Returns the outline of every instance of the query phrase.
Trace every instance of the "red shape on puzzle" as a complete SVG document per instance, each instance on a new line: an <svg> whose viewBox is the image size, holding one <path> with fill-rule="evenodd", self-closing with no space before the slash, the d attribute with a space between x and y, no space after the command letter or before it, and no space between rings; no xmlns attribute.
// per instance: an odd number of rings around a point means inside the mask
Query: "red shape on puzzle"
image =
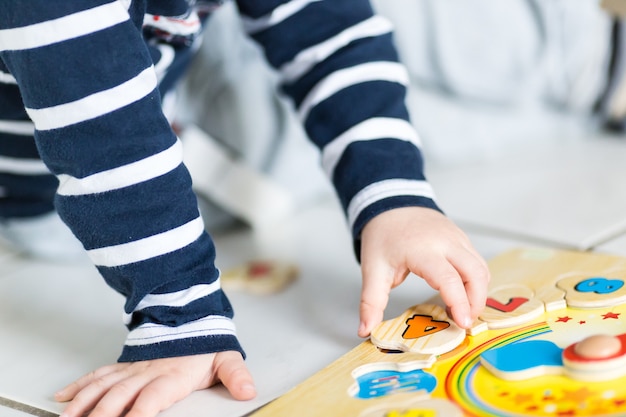
<svg viewBox="0 0 626 417"><path fill-rule="evenodd" d="M612 355L606 357L600 358L592 358L584 357L580 355L576 352L576 345L575 343L571 345L564 349L563 354L563 358L568 360L571 362L585 363L594 362L600 362L612 359L626 355L626 333L614 336L619 339L621 343L621 347L619 351Z"/></svg>
<svg viewBox="0 0 626 417"><path fill-rule="evenodd" d="M406 321L407 327L401 336L405 339L415 339L424 336L433 334L446 329L450 326L450 323L446 321L434 320L432 316L422 315L414 315Z"/></svg>
<svg viewBox="0 0 626 417"><path fill-rule="evenodd" d="M509 300L506 304L501 303L494 299L490 297L486 300L486 306L497 310L503 312L508 313L513 311L525 303L529 301L529 299L524 297L514 297Z"/></svg>
<svg viewBox="0 0 626 417"><path fill-rule="evenodd" d="M268 275L272 269L272 265L268 263L264 262L253 262L249 267L248 274L249 272L250 277L254 279L262 277Z"/></svg>

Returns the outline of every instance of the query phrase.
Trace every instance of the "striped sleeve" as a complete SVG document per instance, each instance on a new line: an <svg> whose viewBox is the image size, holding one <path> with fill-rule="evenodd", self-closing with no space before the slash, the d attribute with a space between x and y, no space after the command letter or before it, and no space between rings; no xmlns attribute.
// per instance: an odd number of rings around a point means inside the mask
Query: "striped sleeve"
<svg viewBox="0 0 626 417"><path fill-rule="evenodd" d="M323 169L333 183L347 216L358 250L359 236L364 225L374 216L389 209L407 206L424 206L438 210L431 187L424 177L422 156L418 136L410 121L405 102L408 74L399 62L392 38L392 26L388 20L375 14L367 0L237 0L244 28L264 49L267 59L279 72L284 90L293 101L310 138L321 149Z"/></svg>
<svg viewBox="0 0 626 417"><path fill-rule="evenodd" d="M30 1L26 7L21 0L7 0L0 9L0 57L9 72L1 75L18 84L26 111L32 122L5 123L5 130L11 129L18 135L33 128L42 160L59 181L55 202L58 212L82 243L107 283L126 297L124 321L130 331L119 361L133 361L232 350L241 351L232 320L232 309L220 286L218 270L214 266L215 249L199 215L188 172L182 162L181 146L161 111L157 76L149 50L142 38L142 21L132 18L125 4L138 11L138 2L91 0L52 2L46 0ZM33 165L33 174L41 167Z"/></svg>
<svg viewBox="0 0 626 417"><path fill-rule="evenodd" d="M24 110L17 82L0 61L0 219L38 216L51 212L53 208L52 201L58 182L40 159L33 137L35 128Z"/></svg>

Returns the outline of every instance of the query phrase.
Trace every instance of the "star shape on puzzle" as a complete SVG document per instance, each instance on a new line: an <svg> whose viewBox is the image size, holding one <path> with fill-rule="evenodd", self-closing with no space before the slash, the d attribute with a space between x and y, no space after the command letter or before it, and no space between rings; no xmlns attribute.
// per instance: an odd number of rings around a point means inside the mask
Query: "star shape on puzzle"
<svg viewBox="0 0 626 417"><path fill-rule="evenodd" d="M576 390L563 390L563 396L560 401L571 401L577 403L583 402L588 398L594 395L594 391L589 390L587 387L583 387Z"/></svg>
<svg viewBox="0 0 626 417"><path fill-rule="evenodd" d="M519 393L517 394L516 394L513 400L515 403L517 405L532 401L533 395L534 394L525 394Z"/></svg>

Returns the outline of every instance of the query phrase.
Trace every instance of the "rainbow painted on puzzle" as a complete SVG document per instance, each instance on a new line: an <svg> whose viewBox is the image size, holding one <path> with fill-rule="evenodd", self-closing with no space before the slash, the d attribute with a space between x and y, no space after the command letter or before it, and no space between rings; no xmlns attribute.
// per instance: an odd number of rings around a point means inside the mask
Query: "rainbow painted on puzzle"
<svg viewBox="0 0 626 417"><path fill-rule="evenodd" d="M624 416L626 412L626 377L602 382L577 381L562 375L547 375L519 381L506 381L495 376L481 365L480 356L486 351L513 344L534 340L548 340L562 347L569 345L574 338L580 339L581 335L599 333L618 334L626 329L620 318L626 316L626 306L620 305L609 309L587 310L569 308L549 313L541 320L531 324L510 329L504 333L500 330L491 330L475 336L462 355L439 361L428 372L436 376L441 384L432 394L432 398L447 398L455 402L467 416L511 417L532 416Z"/></svg>

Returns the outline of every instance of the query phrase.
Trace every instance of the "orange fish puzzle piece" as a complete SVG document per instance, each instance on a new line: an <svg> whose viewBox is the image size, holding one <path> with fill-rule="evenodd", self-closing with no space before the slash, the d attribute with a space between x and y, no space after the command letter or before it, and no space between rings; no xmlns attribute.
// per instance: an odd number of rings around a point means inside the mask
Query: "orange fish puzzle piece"
<svg viewBox="0 0 626 417"><path fill-rule="evenodd" d="M430 335L446 329L451 325L448 321L434 320L431 316L423 315L414 315L406 321L407 327L402 335L403 338L408 339L415 339L423 336Z"/></svg>
<svg viewBox="0 0 626 417"><path fill-rule="evenodd" d="M382 322L371 332L371 342L379 348L426 354L439 355L451 351L462 343L466 336L466 332L455 324L447 315L445 309L438 305L432 304L415 305L408 309L401 315L393 319Z"/></svg>

